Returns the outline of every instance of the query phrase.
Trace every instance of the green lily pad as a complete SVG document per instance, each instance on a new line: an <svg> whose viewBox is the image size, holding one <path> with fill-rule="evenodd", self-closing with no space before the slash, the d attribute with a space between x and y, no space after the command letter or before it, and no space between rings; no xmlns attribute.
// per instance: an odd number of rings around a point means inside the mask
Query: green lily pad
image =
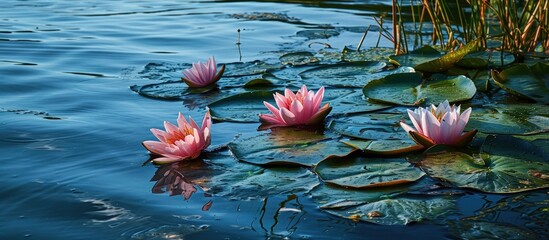
<svg viewBox="0 0 549 240"><path fill-rule="evenodd" d="M465 131L476 129L483 133L502 134L531 134L549 131L549 109L545 106L537 104L500 104L496 105L483 105L482 108L478 108L474 107Z"/></svg>
<svg viewBox="0 0 549 240"><path fill-rule="evenodd" d="M504 223L491 222L479 221L463 220L458 222L450 222L450 227L452 235L457 239L498 239L515 240L534 239L538 239L537 235L533 232L525 228L522 228L508 224Z"/></svg>
<svg viewBox="0 0 549 240"><path fill-rule="evenodd" d="M331 115L340 114L345 114L365 112L369 112L378 110L385 109L392 107L392 105L386 104L367 101L362 94L359 89L337 88L330 88L325 90L324 102L329 102L333 109L332 108Z"/></svg>
<svg viewBox="0 0 549 240"><path fill-rule="evenodd" d="M264 197L270 195L309 192L319 184L317 176L310 171L304 168L293 168L275 167L266 169L258 166L237 161L227 151L203 154L203 159L197 159L190 161L185 161L174 164L160 166L151 180L156 182L153 191L158 193L168 191L173 195L180 194L187 198L199 188L211 195L224 197L237 200L248 200L252 198ZM182 185L183 181L187 183Z"/></svg>
<svg viewBox="0 0 549 240"><path fill-rule="evenodd" d="M389 56L389 61L399 66L403 66L414 67L423 63L429 62L434 60L442 56L442 53L430 46L424 46L414 50L408 53L409 54L393 55Z"/></svg>
<svg viewBox="0 0 549 240"><path fill-rule="evenodd" d="M535 154L531 153L526 150L521 152L522 156L509 155L510 150L505 150L505 147L513 149L524 147L511 142L503 146L491 149L489 154L486 150L491 148L496 145L491 144L493 136L489 136L486 140L487 146L482 147L483 151L480 156L474 157L464 153L458 152L442 152L434 154L426 154L421 163L422 168L431 176L445 180L459 187L473 188L484 192L495 193L511 193L520 192L549 187L549 163L538 161L539 157Z"/></svg>
<svg viewBox="0 0 549 240"><path fill-rule="evenodd" d="M426 174L402 158L392 158L388 159L382 158L375 158L375 159L360 157L347 157L339 158L330 158L321 162L316 166L315 171L323 181L345 187L359 188L374 187L384 187L394 185L409 183L416 181Z"/></svg>
<svg viewBox="0 0 549 240"><path fill-rule="evenodd" d="M401 139L399 140L409 139L409 137L405 131L404 132L398 123L406 117L402 114L369 113L363 114L354 114L347 116L339 116L332 119L328 125L328 128L342 135L363 139Z"/></svg>
<svg viewBox="0 0 549 240"><path fill-rule="evenodd" d="M183 98L187 95L196 94L206 93L211 91L217 88L217 85L215 84L209 86L197 88L189 88L184 82L180 81L172 82L170 81L161 83L149 84L141 86L133 86L132 89L141 95L147 97L156 99L167 100L179 100Z"/></svg>
<svg viewBox="0 0 549 240"><path fill-rule="evenodd" d="M214 120L223 121L248 122L259 122L258 114L268 111L262 101L273 102L273 92L267 91L254 91L252 92L247 92L235 95L219 100L208 105L211 115Z"/></svg>
<svg viewBox="0 0 549 240"><path fill-rule="evenodd" d="M492 71L492 75L495 83L502 88L512 94L530 99L545 104L549 104L549 65L542 63L536 63L534 66L530 67L524 64L519 64L501 71L503 72Z"/></svg>
<svg viewBox="0 0 549 240"><path fill-rule="evenodd" d="M305 81L313 81L317 84L328 86L358 87L362 87L369 81L373 79L379 78L375 73L379 72L387 65L383 62L365 61L359 62L351 62L335 64L325 65L304 71L305 72L300 73L301 78Z"/></svg>
<svg viewBox="0 0 549 240"><path fill-rule="evenodd" d="M303 37L309 39L307 40L320 39L328 39L328 38L337 36L341 33L339 31L331 29L309 29L307 30L302 30L297 32L296 35L298 37Z"/></svg>
<svg viewBox="0 0 549 240"><path fill-rule="evenodd" d="M211 185L211 192L215 195L229 197L233 199L248 199L256 197L262 197L272 195L308 192L320 183L315 174L304 168L273 167L271 168L261 168L255 171L248 172L236 171L230 168L225 168L226 172L212 177L208 185ZM250 165L251 164L241 163L240 164Z"/></svg>
<svg viewBox="0 0 549 240"><path fill-rule="evenodd" d="M427 220L437 220L449 214L452 214L457 211L455 200L446 197L444 198L417 198L407 198L385 199L373 202L356 207L352 207L344 210L328 210L329 213L342 217L354 220L358 220L383 225L406 225L411 223L420 222Z"/></svg>
<svg viewBox="0 0 549 240"><path fill-rule="evenodd" d="M268 71L282 68L282 65L279 63L270 63L262 61L257 60L250 62L241 62L227 63L225 71L222 77L226 77L230 78L246 76L261 74L265 73Z"/></svg>
<svg viewBox="0 0 549 240"><path fill-rule="evenodd" d="M272 165L303 166L312 167L322 160L332 156L345 156L356 150L313 129L290 128L277 128L272 130L272 132L263 134L249 138L243 139L238 138L228 145L235 158L241 161L259 165Z"/></svg>
<svg viewBox="0 0 549 240"><path fill-rule="evenodd" d="M319 62L319 59L315 57L313 53L309 52L291 52L293 53L288 53L281 56L280 58L280 62L284 65L298 66L311 64Z"/></svg>
<svg viewBox="0 0 549 240"><path fill-rule="evenodd" d="M441 101L447 100L452 103L471 99L476 94L476 88L472 80L464 76L459 76L446 79L439 79L423 82L420 74L416 73L401 73L387 76L381 79L370 81L363 89L364 95L371 100L400 105L418 105L423 102L439 104Z"/></svg>
<svg viewBox="0 0 549 240"><path fill-rule="evenodd" d="M456 66L467 68L480 69L485 70L490 66L501 67L512 63L516 60L513 54L508 52L482 51L478 52L474 52L468 54L456 63Z"/></svg>
<svg viewBox="0 0 549 240"><path fill-rule="evenodd" d="M411 52L404 57L394 56L391 59L399 65L403 65L405 63L414 67L417 71L426 72L442 72L447 70L454 66L454 64L460 60L466 55L471 52L477 50L477 41L473 41L455 51L446 54L442 56L436 53L437 51L429 47L425 47ZM416 60L410 61L410 59L420 59Z"/></svg>
<svg viewBox="0 0 549 240"><path fill-rule="evenodd" d="M424 147L418 144L411 140L388 140L384 139L374 140L358 140L349 140L341 141L344 143L355 148L360 149L367 154L386 156L399 155L405 153L416 151L423 149Z"/></svg>
<svg viewBox="0 0 549 240"><path fill-rule="evenodd" d="M221 99L208 105L213 119L220 121L247 122L259 122L259 114L265 114L270 113L263 103L264 100L276 106L274 101L273 92L269 91L253 91L238 94ZM344 113L365 112L373 111L391 107L391 105L375 103L369 102L363 99L363 95L359 92L352 89L326 89L324 97L323 104L329 102L333 107L332 114Z"/></svg>

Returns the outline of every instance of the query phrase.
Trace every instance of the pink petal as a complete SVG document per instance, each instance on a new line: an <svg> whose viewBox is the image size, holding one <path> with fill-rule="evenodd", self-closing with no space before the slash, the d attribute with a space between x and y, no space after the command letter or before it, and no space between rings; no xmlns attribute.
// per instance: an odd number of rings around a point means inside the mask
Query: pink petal
<svg viewBox="0 0 549 240"><path fill-rule="evenodd" d="M296 116L289 110L285 108L282 108L281 111L281 116L284 121L286 124L286 126L289 126L296 125Z"/></svg>
<svg viewBox="0 0 549 240"><path fill-rule="evenodd" d="M164 164L176 162L184 159L174 158L164 157L160 157L158 158L153 159L153 163L154 162L158 164Z"/></svg>
<svg viewBox="0 0 549 240"><path fill-rule="evenodd" d="M145 141L141 143L143 144L143 146L149 151L156 154L161 155L168 153L170 152L168 151L167 150L168 146L166 143L154 141Z"/></svg>
<svg viewBox="0 0 549 240"><path fill-rule="evenodd" d="M419 114L415 113L414 111L408 110L407 109L408 115L409 117L416 130L420 133L423 133L422 126L421 128L420 121L421 118L420 118Z"/></svg>

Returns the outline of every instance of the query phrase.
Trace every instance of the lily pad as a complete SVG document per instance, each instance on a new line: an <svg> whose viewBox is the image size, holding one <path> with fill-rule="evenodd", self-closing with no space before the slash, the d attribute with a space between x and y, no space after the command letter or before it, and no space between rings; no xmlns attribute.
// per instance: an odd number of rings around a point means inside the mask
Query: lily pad
<svg viewBox="0 0 549 240"><path fill-rule="evenodd" d="M248 199L258 197L263 197L273 195L308 192L320 183L315 174L308 170L303 168L293 168L283 167L263 168L250 172L237 172L229 167L226 172L213 177L210 183L213 193L218 196L226 196L235 199ZM239 163L249 165L251 164Z"/></svg>
<svg viewBox="0 0 549 240"><path fill-rule="evenodd" d="M384 225L405 225L416 222L421 222L427 220L436 220L457 211L455 200L445 197L443 198L407 198L385 199L373 202L356 207L352 207L344 210L328 210L329 213L342 217L358 221L358 220L373 223Z"/></svg>
<svg viewBox="0 0 549 240"><path fill-rule="evenodd" d="M318 204L321 209L337 209L344 210L350 207L357 206L383 199L395 198L397 196L413 192L419 192L430 191L424 189L429 189L436 188L435 180L428 178L422 178L411 184L405 184L388 186L381 188L350 188L342 187L332 184L320 184L310 191L310 194L313 201ZM419 194L426 195L421 193Z"/></svg>
<svg viewBox="0 0 549 240"><path fill-rule="evenodd" d="M502 147L491 149L490 153L483 151L480 156L474 157L464 153L458 152L442 152L434 154L426 154L421 163L422 168L431 176L445 180L459 187L473 188L484 192L495 193L511 193L520 192L549 187L549 163L537 161L539 157L534 154L527 151L522 151L522 156L518 157L508 154L510 151L504 149L505 147L514 149L522 146L510 143ZM490 136L485 140L490 147L491 143ZM489 146L483 146L483 149L489 149Z"/></svg>
<svg viewBox="0 0 549 240"><path fill-rule="evenodd" d="M332 156L345 156L356 150L340 142L314 130L289 127L290 128L277 128L272 130L272 132L244 139L239 138L228 144L228 146L235 158L241 161L259 165L275 165L298 166L305 166L310 167L315 165L322 160Z"/></svg>
<svg viewBox="0 0 549 240"><path fill-rule="evenodd" d="M330 158L321 162L316 166L315 171L323 181L345 187L359 188L374 187L383 187L413 182L416 181L426 174L402 158L375 158L353 157L349 156L340 158Z"/></svg>
<svg viewBox="0 0 549 240"><path fill-rule="evenodd" d="M492 71L492 75L495 83L502 88L512 94L530 99L545 104L549 104L549 65L542 63L536 63L534 66L530 67L524 64L519 64L501 71L503 72Z"/></svg>
<svg viewBox="0 0 549 240"><path fill-rule="evenodd" d="M228 97L207 105L214 120L223 121L248 122L259 122L258 114L266 112L266 108L262 101L273 102L273 92L267 91L254 91L252 92L247 92Z"/></svg>
<svg viewBox="0 0 549 240"><path fill-rule="evenodd" d="M478 42L477 41L473 41L455 51L451 52L439 57L437 57L436 50L429 47L425 47L411 52L405 57L394 56L391 60L395 61L398 65L402 65L403 62L407 62L407 64L413 64L412 66L418 71L425 72L442 72L447 70L454 66L454 64L460 60L466 55L471 52L476 50ZM413 61L410 63L410 59L414 59L417 58L422 59L418 61ZM434 60L433 57L436 57Z"/></svg>
<svg viewBox="0 0 549 240"><path fill-rule="evenodd" d="M341 33L339 31L331 29L309 29L307 30L302 30L297 32L296 35L298 37L303 37L309 39L307 40L320 39L328 39L328 38L337 36Z"/></svg>
<svg viewBox="0 0 549 240"><path fill-rule="evenodd" d="M489 66L500 67L513 63L516 60L513 54L508 52L484 51L479 52L474 52L468 54L456 63L456 66L464 67L466 68L481 69L485 71Z"/></svg>
<svg viewBox="0 0 549 240"><path fill-rule="evenodd" d="M394 139L392 140L399 139L400 140L409 139L407 133L400 127L399 122L406 117L402 114L369 113L364 113L362 114L354 114L347 116L334 117L328 125L328 128L342 135L363 139Z"/></svg>
<svg viewBox="0 0 549 240"><path fill-rule="evenodd" d="M446 79L439 79L423 82L420 74L416 73L401 73L387 76L381 79L371 81L363 88L363 92L366 97L371 100L400 105L418 105L423 102L432 103L439 103L445 100L452 102L457 102L471 99L476 94L476 88L472 80L464 76L459 76Z"/></svg>
<svg viewBox="0 0 549 240"><path fill-rule="evenodd" d="M531 134L549 131L549 109L545 106L537 104L499 104L497 105L484 105L480 108L473 107L469 122L466 127L466 130L476 129L483 133L502 134Z"/></svg>
<svg viewBox="0 0 549 240"><path fill-rule="evenodd" d="M293 53L288 53L281 56L280 59L281 63L284 65L298 66L316 63L319 62L319 59L315 57L313 53L309 52L291 52Z"/></svg>
<svg viewBox="0 0 549 240"><path fill-rule="evenodd" d="M457 239L499 239L514 240L535 239L539 239L535 233L527 229L519 227L504 223L491 222L479 221L463 220L458 222L452 222L450 225L452 235Z"/></svg>
<svg viewBox="0 0 549 240"><path fill-rule="evenodd" d="M313 80L315 83L327 86L359 87L363 86L370 80L378 78L375 73L379 72L387 65L383 62L367 61L362 61L358 62L352 62L335 64L325 65L304 71L300 75L303 80L308 81Z"/></svg>
<svg viewBox="0 0 549 240"><path fill-rule="evenodd" d="M351 140L341 141L344 143L355 148L360 149L367 154L386 156L398 155L409 152L417 151L425 148L411 140L387 140L383 139L375 140Z"/></svg>
<svg viewBox="0 0 549 240"><path fill-rule="evenodd" d="M189 88L184 82L180 81L176 81L174 82L170 81L161 83L149 84L141 86L136 86L132 89L141 95L147 97L156 99L167 100L180 100L183 96L191 94L197 94L209 92L217 88L215 84L206 87L194 88Z"/></svg>
<svg viewBox="0 0 549 240"><path fill-rule="evenodd" d="M262 61L257 60L250 62L241 62L227 63L225 71L222 77L228 77L230 78L262 74L270 70L280 69L283 66L279 63L269 63Z"/></svg>
<svg viewBox="0 0 549 240"><path fill-rule="evenodd" d="M442 53L430 46L424 46L414 50L408 53L409 54L393 55L389 56L389 61L399 66L403 66L414 67L423 63L429 62L434 60L442 56Z"/></svg>
<svg viewBox="0 0 549 240"><path fill-rule="evenodd" d="M208 105L213 119L220 121L247 122L259 122L258 114L266 113L270 113L263 103L264 100L276 106L274 100L272 91L253 91L238 94L219 100ZM352 89L326 89L324 97L323 104L329 102L333 107L332 114L344 113L365 112L373 111L391 107L391 105L375 103L372 103L365 100L360 92Z"/></svg>

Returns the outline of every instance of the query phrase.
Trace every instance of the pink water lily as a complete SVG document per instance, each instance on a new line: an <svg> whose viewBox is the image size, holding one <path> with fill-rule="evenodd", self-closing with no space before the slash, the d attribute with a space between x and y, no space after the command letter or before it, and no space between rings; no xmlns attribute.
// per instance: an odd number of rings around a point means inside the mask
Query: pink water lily
<svg viewBox="0 0 549 240"><path fill-rule="evenodd" d="M153 160L156 163L168 163L183 160L188 160L196 158L200 155L203 149L210 145L210 141L211 117L209 112L207 112L204 117L201 128L199 128L195 121L191 118L187 121L180 112L177 121L178 127L167 121L164 122L165 131L153 128L151 131L160 141L145 141L142 143L144 147L152 153L162 156Z"/></svg>
<svg viewBox="0 0 549 240"><path fill-rule="evenodd" d="M277 93L274 94L275 101L278 108L267 102L263 102L272 114L260 114L259 116L262 123L259 129L262 130L274 127L302 125L313 125L321 123L332 109L328 103L321 107L320 108L324 94L324 87L321 87L316 94L312 91L308 91L304 84L301 89L294 94L291 90L285 89L284 95Z"/></svg>
<svg viewBox="0 0 549 240"><path fill-rule="evenodd" d="M433 105L425 109L421 107L413 111L407 110L410 119L415 128L415 129L402 122L400 124L403 129L410 134L414 141L426 147L429 147L438 144L462 147L469 143L477 132L477 130L473 130L466 133L462 133L469 119L471 112L471 108L466 109L463 113L460 113L460 106L450 105L447 100L437 106Z"/></svg>
<svg viewBox="0 0 549 240"><path fill-rule="evenodd" d="M225 69L225 65L222 65L220 70L217 74L217 68L216 63L214 57L209 58L205 64L201 63L202 62L193 63L192 68L183 70L183 75L185 76L181 79L190 87L204 87L212 84L218 81L221 77Z"/></svg>

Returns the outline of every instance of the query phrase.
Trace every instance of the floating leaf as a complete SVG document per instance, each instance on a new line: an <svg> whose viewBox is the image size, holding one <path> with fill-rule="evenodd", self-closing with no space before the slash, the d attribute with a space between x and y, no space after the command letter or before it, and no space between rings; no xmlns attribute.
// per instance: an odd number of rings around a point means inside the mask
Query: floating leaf
<svg viewBox="0 0 549 240"><path fill-rule="evenodd" d="M549 187L549 164L547 163L536 161L540 157L525 150L519 158L513 155L508 155L509 151L502 147L491 149L491 153L486 152L482 152L480 157L473 157L464 153L458 152L442 152L434 154L426 154L421 163L422 168L432 177L443 179L459 187L464 187L471 188L486 192L495 193L508 193L521 192L536 189ZM522 146L511 142L505 147L514 149ZM485 143L491 146L495 146L490 143L493 136L488 136ZM488 146L483 146L483 149L488 149Z"/></svg>
<svg viewBox="0 0 549 240"><path fill-rule="evenodd" d="M455 51L448 53L441 57L434 60L419 64L414 67L417 71L428 72L442 72L447 70L454 66L454 64L460 60L466 55L471 52L477 50L478 41L473 41L468 43L464 46Z"/></svg>
<svg viewBox="0 0 549 240"><path fill-rule="evenodd" d="M332 108L331 115L340 114L345 114L365 112L375 111L392 107L392 105L385 104L381 103L370 102L366 100L360 90L361 89L335 88L330 88L325 90L324 102L329 102L333 109Z"/></svg>
<svg viewBox="0 0 549 240"><path fill-rule="evenodd" d="M329 213L349 219L369 222L384 225L406 225L410 223L419 222L426 220L435 220L443 217L456 211L455 199L446 198L417 198L408 198L386 199L381 200L356 207L349 208L344 210L328 210Z"/></svg>
<svg viewBox="0 0 549 240"><path fill-rule="evenodd" d="M464 76L460 76L447 79L439 79L428 81L424 83L419 73L401 73L387 76L381 79L370 81L363 89L364 95L370 99L377 101L401 105L417 105L425 101L428 103L439 103L445 100L452 102L457 102L471 99L476 94L476 88L473 82L468 78Z"/></svg>
<svg viewBox="0 0 549 240"><path fill-rule="evenodd" d="M479 108L473 108L466 130L476 129L483 133L502 134L529 134L549 131L549 110L546 106L535 104L503 104L493 105L487 104Z"/></svg>
<svg viewBox="0 0 549 240"><path fill-rule="evenodd" d="M439 51L435 49L430 46L423 46L422 48L416 49L412 51L407 54L395 55L389 56L389 61L399 66L403 66L414 67L423 63L435 60L443 55Z"/></svg>
<svg viewBox="0 0 549 240"><path fill-rule="evenodd" d="M259 114L265 114L270 113L263 103L264 100L276 106L273 95L274 92L268 91L252 91L238 94L219 100L208 105L213 119L220 121L247 122L259 122ZM365 112L388 108L392 106L384 104L371 103L363 99L363 95L358 91L351 89L326 89L323 102L329 102L333 107L332 114L343 113ZM277 91L282 94L282 91Z"/></svg>
<svg viewBox="0 0 549 240"><path fill-rule="evenodd" d="M219 100L208 105L213 119L220 121L250 122L259 122L258 114L266 112L266 108L262 101L273 102L273 93L269 91L255 91L253 92L247 92L235 95Z"/></svg>
<svg viewBox="0 0 549 240"><path fill-rule="evenodd" d="M271 195L287 194L292 193L305 192L309 191L319 184L319 182L315 174L308 170L303 168L296 168L274 167L269 169L262 168L252 172L235 172L230 168L225 169L227 172L213 177L210 184L215 195L222 196L226 196L235 199L248 199L256 197L263 197ZM250 164L241 163L249 166Z"/></svg>
<svg viewBox="0 0 549 240"><path fill-rule="evenodd" d="M533 232L525 228L522 228L508 224L504 223L496 222L474 221L468 220L464 220L457 222L450 222L450 227L452 235L457 239L498 239L515 240L534 239L538 239L537 235Z"/></svg>
<svg viewBox="0 0 549 240"><path fill-rule="evenodd" d="M424 148L424 147L411 140L392 140L380 139L378 140L347 140L342 142L346 144L355 148L360 149L366 153L366 154L370 154L386 156L397 155L404 153L420 150Z"/></svg>
<svg viewBox="0 0 549 240"><path fill-rule="evenodd" d="M351 62L325 65L304 71L305 72L300 73L301 78L306 81L311 80L318 84L328 86L360 87L365 85L369 81L381 77L374 73L380 72L386 65L384 62L361 61L359 62Z"/></svg>
<svg viewBox="0 0 549 240"><path fill-rule="evenodd" d="M302 30L297 32L296 35L298 37L303 37L309 39L307 40L318 39L329 39L327 38L338 36L340 33L338 31L331 29L309 29L307 30Z"/></svg>
<svg viewBox="0 0 549 240"><path fill-rule="evenodd" d="M355 114L347 116L334 117L329 123L328 128L340 134L347 136L364 139L409 139L407 132L403 131L399 124L400 121L406 117L402 114L371 113Z"/></svg>
<svg viewBox="0 0 549 240"><path fill-rule="evenodd" d="M483 51L479 52L474 52L468 54L456 63L456 66L468 68L478 69L482 69L484 72L490 66L501 67L512 63L516 60L513 54L508 52Z"/></svg>
<svg viewBox="0 0 549 240"><path fill-rule="evenodd" d="M410 188L406 185L397 185L392 187L378 188L365 188L355 189L343 188L329 184L323 184L314 188L311 192L311 196L314 202L318 203L321 209L346 209L350 207L362 205L371 202L377 201L381 199L393 198L394 197L406 193Z"/></svg>
<svg viewBox="0 0 549 240"><path fill-rule="evenodd" d="M501 71L503 72L492 71L492 75L495 83L502 88L512 94L531 99L540 103L549 104L549 65L542 63L536 63L534 66L530 67L524 64L519 64Z"/></svg>
<svg viewBox="0 0 549 240"><path fill-rule="evenodd" d="M374 158L376 159L369 158L348 156L339 158L330 158L321 162L316 166L315 171L319 176L322 179L326 182L346 187L358 188L371 187L382 187L413 182L421 178L425 173L413 166L403 158Z"/></svg>
<svg viewBox="0 0 549 240"><path fill-rule="evenodd" d="M354 151L354 149L340 142L314 130L289 127L287 128L280 128L272 129L272 132L263 134L245 139L237 139L228 145L235 158L241 161L261 165L288 165L313 166L325 158L332 156L345 156Z"/></svg>
<svg viewBox="0 0 549 240"><path fill-rule="evenodd" d="M298 66L310 64L319 62L319 59L315 57L313 53L309 52L291 52L293 53L288 53L281 56L280 60L283 65L287 65Z"/></svg>
<svg viewBox="0 0 549 240"><path fill-rule="evenodd" d="M274 64L258 60L250 62L241 62L227 63L225 71L223 77L231 78L238 77L254 75L261 74L271 70L279 69L283 66L279 63Z"/></svg>

